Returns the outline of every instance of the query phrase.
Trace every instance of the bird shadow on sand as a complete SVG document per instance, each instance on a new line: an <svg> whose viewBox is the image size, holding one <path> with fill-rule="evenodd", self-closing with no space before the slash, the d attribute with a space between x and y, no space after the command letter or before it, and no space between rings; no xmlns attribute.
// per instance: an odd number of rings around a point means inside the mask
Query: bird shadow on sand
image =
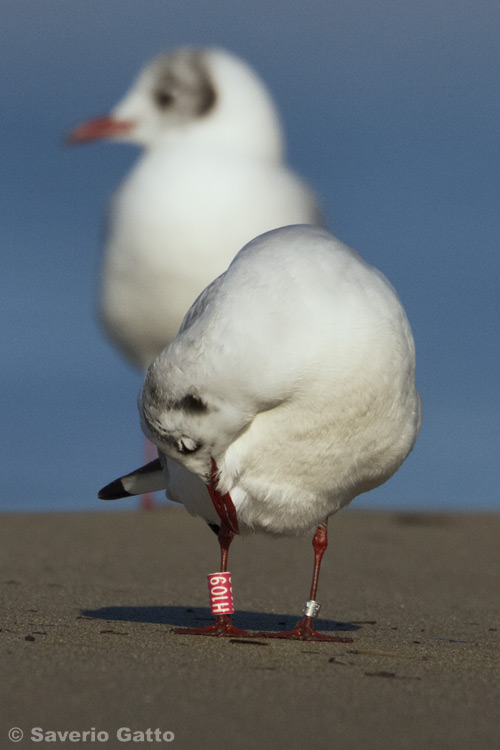
<svg viewBox="0 0 500 750"><path fill-rule="evenodd" d="M99 620L159 624L175 627L200 627L210 624L214 619L208 607L158 606L111 606L92 610L81 610L81 616L86 618ZM266 613L245 611L239 610L233 616L233 623L237 628L259 631L279 631L293 628L300 615ZM316 619L315 624L318 631L354 631L359 629L359 625L351 623L322 619Z"/></svg>

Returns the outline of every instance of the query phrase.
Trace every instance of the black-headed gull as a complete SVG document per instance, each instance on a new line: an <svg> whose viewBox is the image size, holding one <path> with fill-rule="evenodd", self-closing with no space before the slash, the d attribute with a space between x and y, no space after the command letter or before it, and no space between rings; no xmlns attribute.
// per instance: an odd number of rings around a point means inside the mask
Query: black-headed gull
<svg viewBox="0 0 500 750"><path fill-rule="evenodd" d="M101 282L99 309L103 326L112 341L131 363L145 370L153 358L175 337L186 310L210 281L225 270L237 249L264 231L292 223L322 223L315 194L285 165L282 131L277 112L267 88L248 65L230 53L219 49L182 48L151 61L109 116L90 121L73 130L68 140L75 144L104 138L134 143L144 148L143 154L113 198ZM152 507L152 497L145 497L143 507Z"/></svg>
<svg viewBox="0 0 500 750"><path fill-rule="evenodd" d="M326 519L359 495L385 482L400 466L414 446L421 425L421 401L415 385L415 353L411 329L398 296L388 280L351 249L321 228L301 225L277 229L254 239L238 253L226 272L210 284L190 308L174 341L150 364L138 403L144 432L158 446L159 460L108 485L99 495L106 500L163 487L190 512L202 517L219 533L222 572L227 570L227 551L234 533L264 532L293 535L314 532L315 563L313 581L304 616L291 633L268 634L281 637L339 640L336 636L322 636L313 629L313 616L317 613L316 592L321 558L327 544ZM220 615L209 629L181 631L223 635L235 634L229 615Z"/></svg>
<svg viewBox="0 0 500 750"><path fill-rule="evenodd" d="M220 49L181 48L151 61L109 116L88 122L71 131L69 142L78 143L104 138L138 144L145 151L114 197L105 252L100 301L101 320L110 338L133 364L145 370L153 358L175 337L187 309L210 281L224 271L238 249L262 232L288 224L320 222L320 213L314 193L284 164L282 132L276 109L267 88L248 65L233 55Z"/></svg>

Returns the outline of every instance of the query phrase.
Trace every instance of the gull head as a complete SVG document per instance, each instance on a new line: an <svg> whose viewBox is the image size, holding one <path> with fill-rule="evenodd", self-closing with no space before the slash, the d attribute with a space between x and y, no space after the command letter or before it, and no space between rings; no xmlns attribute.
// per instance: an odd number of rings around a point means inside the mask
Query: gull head
<svg viewBox="0 0 500 750"><path fill-rule="evenodd" d="M76 144L103 139L132 143L147 148L162 146L177 147L186 137L193 148L214 148L223 152L250 154L275 161L281 159L283 146L281 128L275 107L267 88L256 74L244 61L224 50L216 48L182 47L155 58L146 65L123 97L108 115L90 120L73 129L67 137L67 143Z"/></svg>
<svg viewBox="0 0 500 750"><path fill-rule="evenodd" d="M169 54L161 55L148 64L125 96L112 111L111 116L117 122L130 122L134 125L123 139L145 146L153 144L164 135L185 128L202 120L210 115L216 107L217 97L216 91L203 50L188 48L182 48Z"/></svg>
<svg viewBox="0 0 500 750"><path fill-rule="evenodd" d="M243 412L227 400L208 390L202 390L193 384L189 385L184 382L177 367L160 356L149 367L138 401L142 429L147 438L157 446L160 452L179 462L207 483L211 480L211 460L218 462L224 455L228 447L244 430L251 419L246 420Z"/></svg>

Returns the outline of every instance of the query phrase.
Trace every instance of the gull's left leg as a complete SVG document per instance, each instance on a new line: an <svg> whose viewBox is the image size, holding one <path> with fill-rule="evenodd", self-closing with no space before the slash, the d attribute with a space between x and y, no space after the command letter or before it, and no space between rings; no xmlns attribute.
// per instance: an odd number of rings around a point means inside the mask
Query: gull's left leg
<svg viewBox="0 0 500 750"><path fill-rule="evenodd" d="M292 631L271 632L265 632L259 633L259 636L287 639L306 640L313 640L335 642L343 642L348 643L352 642L352 638L320 634L314 628L314 618L319 613L320 605L316 602L316 598L319 576L322 558L328 545L327 530L328 518L323 523L318 526L313 539L314 558L314 568L309 600L306 602L303 613L303 617L298 621L295 627Z"/></svg>

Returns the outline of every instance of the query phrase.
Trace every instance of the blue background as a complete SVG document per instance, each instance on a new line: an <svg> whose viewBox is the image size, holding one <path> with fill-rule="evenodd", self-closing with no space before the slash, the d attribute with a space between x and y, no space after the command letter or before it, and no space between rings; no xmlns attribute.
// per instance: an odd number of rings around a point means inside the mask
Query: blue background
<svg viewBox="0 0 500 750"><path fill-rule="evenodd" d="M388 275L406 306L416 339L419 387L424 401L424 427L413 454L390 483L354 502L356 506L441 509L498 509L499 465L499 242L500 6L497 0L379 0L375 1L297 0L84 0L3 0L0 34L0 74L2 78L1 191L2 260L1 289L2 352L0 376L2 460L0 510L124 508L123 504L102 504L95 498L98 487L142 463L143 444L134 401L142 379L108 346L93 317L106 204L137 157L134 147L103 143L71 149L63 145L64 132L84 119L107 112L125 91L140 68L153 55L185 43L223 46L250 61L271 88L285 123L290 163L319 191L330 229Z"/></svg>

